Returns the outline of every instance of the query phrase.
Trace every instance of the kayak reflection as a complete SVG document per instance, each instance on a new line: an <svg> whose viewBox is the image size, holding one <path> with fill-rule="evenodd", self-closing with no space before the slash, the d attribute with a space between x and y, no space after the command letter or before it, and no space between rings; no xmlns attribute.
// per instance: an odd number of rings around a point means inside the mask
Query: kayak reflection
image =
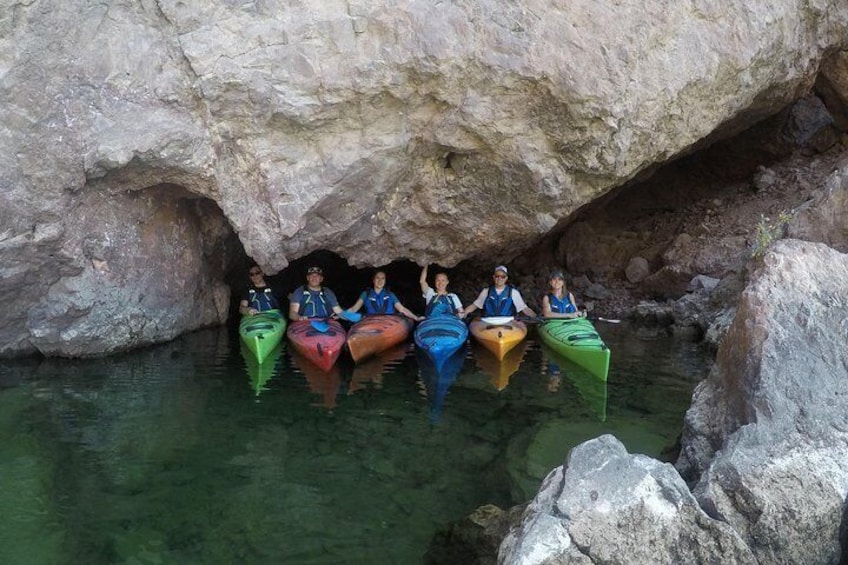
<svg viewBox="0 0 848 565"><path fill-rule="evenodd" d="M462 346L438 365L426 352L417 349L416 353L419 369L419 379L422 386L422 394L426 395L430 421L434 424L439 422L447 394L449 389L457 379L462 369L466 355L466 347Z"/></svg>
<svg viewBox="0 0 848 565"><path fill-rule="evenodd" d="M548 390L555 393L560 389L563 376L571 383L585 401L589 407L598 417L601 422L605 422L607 417L606 411L607 405L607 383L591 373L586 369L576 364L557 353L543 342L541 348L545 362L543 366L543 373L548 379Z"/></svg>
<svg viewBox="0 0 848 565"><path fill-rule="evenodd" d="M365 389L370 387L376 389L382 388L384 376L403 361L412 346L411 342L405 342L396 345L369 358L365 361L354 366L348 388L348 394L352 394L359 390Z"/></svg>
<svg viewBox="0 0 848 565"><path fill-rule="evenodd" d="M487 375L491 383L497 391L501 391L508 386L510 377L517 372L524 358L529 343L525 340L515 346L506 353L502 360L498 360L495 354L481 344L475 342L472 349L477 366Z"/></svg>
<svg viewBox="0 0 848 565"><path fill-rule="evenodd" d="M324 370L313 363L295 349L291 347L290 354L295 370L304 375L310 392L321 396L322 402L311 404L315 406L322 406L330 410L336 407L338 394L342 383L340 368L335 364L330 367L329 371Z"/></svg>
<svg viewBox="0 0 848 565"><path fill-rule="evenodd" d="M247 345L242 342L241 347L242 357L245 363L245 367L251 387L254 391L256 396L259 396L261 392L267 390L266 383L276 375L280 373L281 367L282 352L284 348L284 344L280 343L266 354L263 362L259 363Z"/></svg>

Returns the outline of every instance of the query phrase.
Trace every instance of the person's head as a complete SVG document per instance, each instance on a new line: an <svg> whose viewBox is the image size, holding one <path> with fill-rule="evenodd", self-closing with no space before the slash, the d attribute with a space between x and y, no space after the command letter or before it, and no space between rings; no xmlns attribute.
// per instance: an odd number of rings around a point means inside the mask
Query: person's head
<svg viewBox="0 0 848 565"><path fill-rule="evenodd" d="M564 288L564 275L562 271L558 270L554 270L550 275L549 282L551 289L555 290L559 290Z"/></svg>
<svg viewBox="0 0 848 565"><path fill-rule="evenodd" d="M307 270L306 278L308 283L308 286L312 288L316 288L320 287L323 280L323 271L321 267L317 266L310 266Z"/></svg>
<svg viewBox="0 0 848 565"><path fill-rule="evenodd" d="M386 283L386 275L384 271L377 271L374 275L372 280L374 289L378 291L385 287Z"/></svg>
<svg viewBox="0 0 848 565"><path fill-rule="evenodd" d="M262 270L259 266L254 264L250 268L248 272L251 284L255 285L264 283L264 274Z"/></svg>
<svg viewBox="0 0 848 565"><path fill-rule="evenodd" d="M504 286L508 278L508 268L502 265L499 265L494 269L493 278L496 287L500 288Z"/></svg>
<svg viewBox="0 0 848 565"><path fill-rule="evenodd" d="M445 292L449 283L449 279L447 274L443 272L435 274L435 287L437 291L441 293Z"/></svg>

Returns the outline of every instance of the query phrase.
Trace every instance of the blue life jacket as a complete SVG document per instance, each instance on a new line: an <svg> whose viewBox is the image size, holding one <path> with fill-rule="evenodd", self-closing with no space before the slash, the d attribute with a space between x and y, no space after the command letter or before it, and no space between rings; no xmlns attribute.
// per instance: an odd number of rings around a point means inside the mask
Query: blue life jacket
<svg viewBox="0 0 848 565"><path fill-rule="evenodd" d="M507 285L499 297L496 293L494 285L489 287L488 294L484 304L484 308L486 316L513 316L517 311L513 302L512 295L514 288L512 285Z"/></svg>
<svg viewBox="0 0 848 565"><path fill-rule="evenodd" d="M299 315L311 318L328 318L332 314L325 298L323 289L316 291L311 290L307 288L301 287L303 289L299 309Z"/></svg>
<svg viewBox="0 0 848 565"><path fill-rule="evenodd" d="M364 294L365 315L395 314L395 310L394 306L396 299L392 293L384 289L380 293L376 293L373 288L369 288Z"/></svg>
<svg viewBox="0 0 848 565"><path fill-rule="evenodd" d="M425 310L425 316L429 317L437 315L456 315L457 311L455 304L448 295L435 294L428 303Z"/></svg>
<svg viewBox="0 0 848 565"><path fill-rule="evenodd" d="M263 291L259 291L256 287L249 289L248 302L248 306L258 311L265 311L275 309L279 309L279 304L270 287L265 287Z"/></svg>
<svg viewBox="0 0 848 565"><path fill-rule="evenodd" d="M571 301L567 292L562 299L557 298L552 292L548 296L550 303L551 312L562 313L573 313L577 311L576 306Z"/></svg>

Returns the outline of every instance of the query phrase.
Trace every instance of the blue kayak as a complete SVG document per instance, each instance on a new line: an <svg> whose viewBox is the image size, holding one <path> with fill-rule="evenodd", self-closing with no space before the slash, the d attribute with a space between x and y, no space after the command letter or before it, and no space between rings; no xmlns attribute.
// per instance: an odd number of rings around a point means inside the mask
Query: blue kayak
<svg viewBox="0 0 848 565"><path fill-rule="evenodd" d="M437 371L441 370L446 360L464 345L468 337L468 329L463 321L453 315L443 315L429 318L419 323L414 333L414 339L416 346L425 352L432 359Z"/></svg>

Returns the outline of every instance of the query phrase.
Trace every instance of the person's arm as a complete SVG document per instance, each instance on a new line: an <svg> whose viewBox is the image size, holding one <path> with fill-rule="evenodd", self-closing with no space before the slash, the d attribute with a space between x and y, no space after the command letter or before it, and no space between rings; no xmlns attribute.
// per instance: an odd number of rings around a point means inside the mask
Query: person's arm
<svg viewBox="0 0 848 565"><path fill-rule="evenodd" d="M569 299L574 307L575 307L575 311L571 317L587 317L587 312L584 307L582 310L577 307L576 301L572 293L569 293Z"/></svg>
<svg viewBox="0 0 848 565"><path fill-rule="evenodd" d="M422 269L419 280L422 293L426 295L428 290L430 288L427 282L427 277L428 267L426 264Z"/></svg>
<svg viewBox="0 0 848 565"><path fill-rule="evenodd" d="M396 310L408 318L414 321L420 321L424 319L424 316L418 316L408 309L401 303L399 301L395 301L394 306Z"/></svg>
<svg viewBox="0 0 848 565"><path fill-rule="evenodd" d="M325 287L324 290L327 302L331 309L336 315L340 315L344 311L339 304L338 300L333 291Z"/></svg>
<svg viewBox="0 0 848 565"><path fill-rule="evenodd" d="M484 288L478 296L477 299L464 309L463 318L467 316L478 309L482 309L485 303L488 293L488 289Z"/></svg>
<svg viewBox="0 0 848 565"><path fill-rule="evenodd" d="M525 315L526 316L535 318L536 314L525 302L521 293L517 289L513 288L511 294L512 299L517 311Z"/></svg>
<svg viewBox="0 0 848 565"><path fill-rule="evenodd" d="M550 300L547 294L542 297L542 313L543 317L548 318L554 318L558 317L557 313L552 312L550 305Z"/></svg>
<svg viewBox="0 0 848 565"><path fill-rule="evenodd" d="M364 298L363 300L364 293L363 293L352 306L351 306L347 309L352 312L358 312L364 304Z"/></svg>
<svg viewBox="0 0 848 565"><path fill-rule="evenodd" d="M258 311L249 307L247 300L241 300L239 307L239 313L244 316L245 315L255 315Z"/></svg>
<svg viewBox="0 0 848 565"><path fill-rule="evenodd" d="M457 310L457 315L460 319L464 319L467 314L467 310L463 308L460 298L454 293L449 293L448 295L449 299L453 302L454 305Z"/></svg>
<svg viewBox="0 0 848 565"><path fill-rule="evenodd" d="M289 319L293 321L298 321L303 318L299 315L300 305L300 300L302 296L302 290L299 288L294 291L291 297L290 301L289 314Z"/></svg>

